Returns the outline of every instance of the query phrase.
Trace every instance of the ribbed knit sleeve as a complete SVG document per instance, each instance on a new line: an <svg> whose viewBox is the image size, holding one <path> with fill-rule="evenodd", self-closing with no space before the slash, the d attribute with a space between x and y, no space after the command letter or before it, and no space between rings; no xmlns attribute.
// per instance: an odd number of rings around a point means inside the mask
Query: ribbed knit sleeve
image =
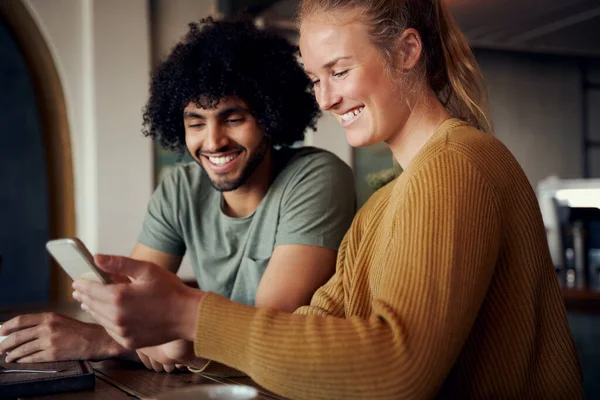
<svg viewBox="0 0 600 400"><path fill-rule="evenodd" d="M334 316L344 317L343 287L342 289L343 275L343 266L346 256L348 242L346 236L342 242L338 254L336 272L329 280L326 284L321 287L315 292L310 305L298 308L295 312L296 314L309 315Z"/></svg>
<svg viewBox="0 0 600 400"><path fill-rule="evenodd" d="M362 235L378 236L385 244L376 277L364 268L361 255L355 257L352 284L355 295L372 296L370 317L339 318L331 316L287 314L269 309L258 309L235 303L215 294L207 294L199 308L195 351L197 356L216 360L248 373L256 382L277 393L296 399L368 399L426 398L434 396L449 373L472 327L492 276L500 243L501 222L495 193L473 165L458 153L447 150L431 158L417 169L406 185L393 190L388 208L391 212L379 227L363 231ZM315 299L326 312L341 315L339 303L344 295L337 276ZM341 274L345 264L342 260L335 275ZM352 242L352 229L345 241Z"/></svg>

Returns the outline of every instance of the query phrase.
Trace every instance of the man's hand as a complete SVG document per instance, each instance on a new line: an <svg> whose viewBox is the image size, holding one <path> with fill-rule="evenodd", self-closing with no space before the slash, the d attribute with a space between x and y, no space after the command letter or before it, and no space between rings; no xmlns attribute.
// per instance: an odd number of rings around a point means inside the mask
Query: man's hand
<svg viewBox="0 0 600 400"><path fill-rule="evenodd" d="M128 276L132 282L104 285L95 282L80 280L75 281L73 297L82 303L82 309L92 315L118 343L129 349L136 349L165 343L178 339L194 340L198 305L204 293L186 286L176 275L152 263L116 256L95 256L96 265L110 274Z"/></svg>
<svg viewBox="0 0 600 400"><path fill-rule="evenodd" d="M9 353L6 357L6 362L17 362L24 363L45 362L67 360L102 359L113 357L125 352L124 348L114 341L101 326L82 322L56 313L44 313L40 314L31 314L18 316L4 323L0 329L0 335L9 336L0 343L0 354Z"/></svg>

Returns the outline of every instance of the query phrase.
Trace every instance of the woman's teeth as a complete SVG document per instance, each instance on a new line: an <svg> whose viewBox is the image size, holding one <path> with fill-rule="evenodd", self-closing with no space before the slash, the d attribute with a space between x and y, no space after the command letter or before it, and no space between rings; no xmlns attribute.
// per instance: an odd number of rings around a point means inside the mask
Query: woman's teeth
<svg viewBox="0 0 600 400"><path fill-rule="evenodd" d="M348 112L342 115L341 117L344 122L349 122L358 117L362 112L364 108L365 107L361 107L356 109L355 109Z"/></svg>

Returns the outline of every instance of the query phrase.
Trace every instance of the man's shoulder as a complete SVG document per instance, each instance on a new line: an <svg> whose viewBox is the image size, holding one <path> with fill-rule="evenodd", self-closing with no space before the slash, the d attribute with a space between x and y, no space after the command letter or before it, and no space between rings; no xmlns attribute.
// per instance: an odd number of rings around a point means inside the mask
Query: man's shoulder
<svg viewBox="0 0 600 400"><path fill-rule="evenodd" d="M180 197L183 196L197 199L198 196L203 197L215 191L208 180L205 177L202 168L194 161L190 162L182 163L172 167L170 171L166 173L159 184L162 188L163 192L172 194L174 196Z"/></svg>
<svg viewBox="0 0 600 400"><path fill-rule="evenodd" d="M288 175L292 174L296 171L300 171L309 172L314 169L323 168L337 170L347 173L353 172L350 167L336 155L326 150L308 146L297 148L283 148L278 150L278 156L282 165L280 173L284 173Z"/></svg>
<svg viewBox="0 0 600 400"><path fill-rule="evenodd" d="M194 184L198 184L202 179L202 170L193 160L192 162L180 163L174 166L169 167L167 172L163 173L163 176L160 180L160 185L164 185L176 187L186 187Z"/></svg>
<svg viewBox="0 0 600 400"><path fill-rule="evenodd" d="M338 202L345 202L340 198L351 198L353 203L356 197L353 171L347 164L334 154L325 150L312 147L305 147L294 149L287 149L289 157L286 165L279 173L269 190L273 197L279 196L285 200L296 199L308 199L328 201L333 198Z"/></svg>

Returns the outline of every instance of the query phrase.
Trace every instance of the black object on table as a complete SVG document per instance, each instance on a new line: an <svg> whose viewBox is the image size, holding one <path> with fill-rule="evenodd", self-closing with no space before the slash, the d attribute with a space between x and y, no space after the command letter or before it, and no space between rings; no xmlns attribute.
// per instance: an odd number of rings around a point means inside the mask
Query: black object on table
<svg viewBox="0 0 600 400"><path fill-rule="evenodd" d="M95 385L95 379L94 372L89 362L85 361L66 361L42 363L6 363L3 356L0 362L0 366L12 370L28 369L33 370L55 370L60 372L52 373L17 372L0 372L0 398L22 397L26 397L38 395L44 395L93 389Z"/></svg>

